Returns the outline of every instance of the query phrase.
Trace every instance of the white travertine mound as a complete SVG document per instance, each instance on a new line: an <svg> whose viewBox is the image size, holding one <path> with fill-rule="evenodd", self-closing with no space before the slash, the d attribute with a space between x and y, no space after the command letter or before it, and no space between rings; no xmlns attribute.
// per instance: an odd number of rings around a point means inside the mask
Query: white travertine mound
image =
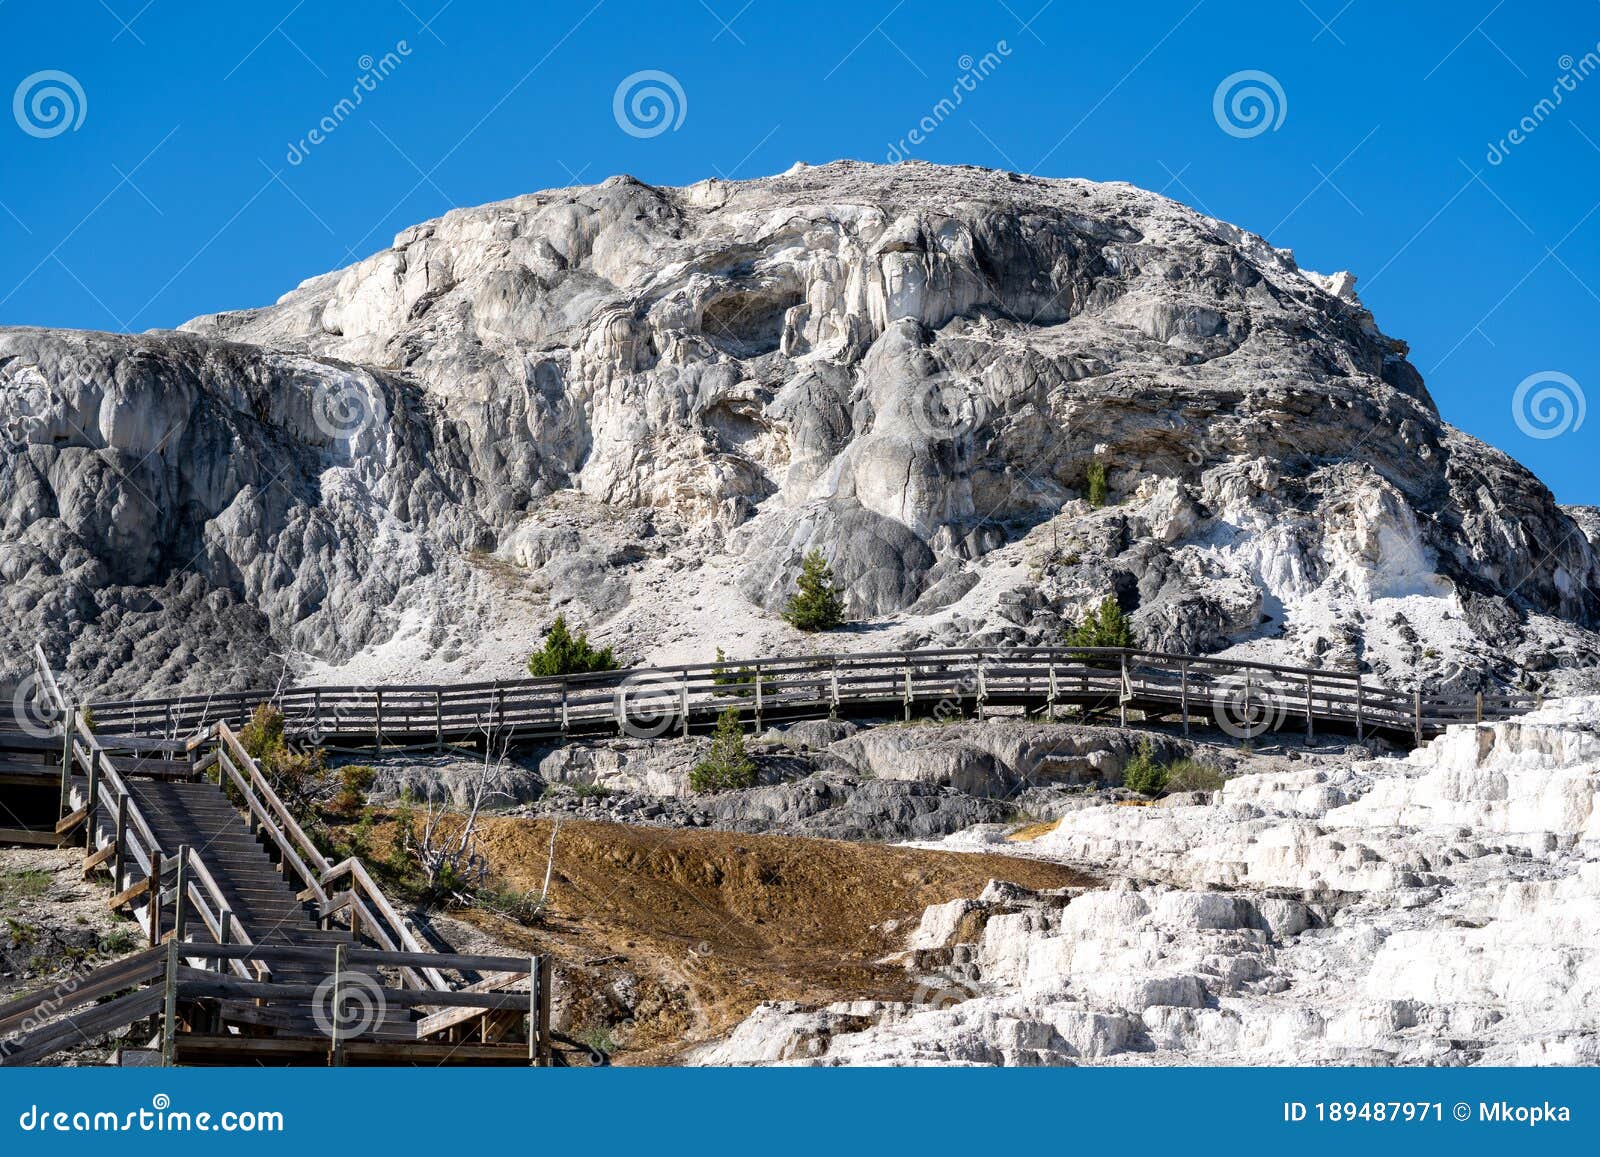
<svg viewBox="0 0 1600 1157"><path fill-rule="evenodd" d="M1148 646L1187 653L1226 650L1470 691L1479 673L1569 672L1600 649L1600 558L1591 539L1528 470L1444 422L1402 343L1383 334L1346 276L1312 275L1263 239L1128 184L1037 178L969 167L835 163L750 181L656 188L627 177L459 210L403 231L380 253L302 284L271 306L198 318L179 331L136 335L0 328L0 678L38 640L75 684L109 693L276 683L283 665L340 683L509 676L558 609L634 661L676 662L794 650L801 642L777 615L806 548L822 548L849 592L852 614L886 627L837 646L1038 644L1114 590ZM1111 503L1092 509L1085 480L1096 460L1107 469Z"/></svg>
<svg viewBox="0 0 1600 1157"><path fill-rule="evenodd" d="M1108 877L1107 888L1075 896L1034 896L996 884L982 898L930 908L908 943L910 968L946 977L923 1004L801 1010L767 1005L698 1059L708 1063L1206 1063L1589 1064L1600 1055L1600 698L1561 700L1517 722L1458 727L1405 759L1379 760L1314 772L1247 775L1230 780L1214 804L1184 807L1096 807L1068 813L1055 830L1028 845L1028 853L1085 866ZM967 833L941 845L976 847L995 836Z"/></svg>

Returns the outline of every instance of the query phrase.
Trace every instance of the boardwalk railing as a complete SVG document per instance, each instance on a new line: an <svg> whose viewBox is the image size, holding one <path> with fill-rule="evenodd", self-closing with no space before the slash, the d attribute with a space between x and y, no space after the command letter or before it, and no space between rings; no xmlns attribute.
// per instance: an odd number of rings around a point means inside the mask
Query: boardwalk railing
<svg viewBox="0 0 1600 1157"><path fill-rule="evenodd" d="M171 941L0 1005L0 1066L28 1065L151 1017L162 1017L160 1063L237 1063L242 1057L265 1062L374 1063L507 1062L509 1035L524 1035L526 1064L550 1065L554 1038L550 1028L549 958L400 953L344 946L249 946ZM258 1009L252 1019L280 1030L267 1038L206 1030L226 1005ZM405 978L423 964L470 976L487 973L488 979L442 990L412 986ZM318 985L272 981L269 968L258 978L242 967L246 963L308 966L329 979ZM414 1018L394 1020L390 1010L417 1010ZM491 1050L477 1045L488 1041L501 1042Z"/></svg>
<svg viewBox="0 0 1600 1157"><path fill-rule="evenodd" d="M262 702L278 706L295 736L335 746L434 746L479 740L546 741L603 733L649 738L706 727L729 706L757 724L823 716L956 713L1008 705L1048 712L1067 707L1114 709L1124 723L1130 710L1184 721L1207 718L1243 739L1290 726L1379 734L1418 744L1453 723L1510 717L1534 708L1538 699L1527 695L1438 696L1374 685L1361 674L1132 649L1092 648L948 649L768 658L579 675L440 685L298 687L91 704L102 733L178 736L221 722L241 726Z"/></svg>

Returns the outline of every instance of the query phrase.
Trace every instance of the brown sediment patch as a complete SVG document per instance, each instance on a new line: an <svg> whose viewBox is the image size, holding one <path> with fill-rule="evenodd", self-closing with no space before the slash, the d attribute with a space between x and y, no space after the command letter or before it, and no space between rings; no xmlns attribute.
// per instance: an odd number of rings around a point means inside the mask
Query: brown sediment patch
<svg viewBox="0 0 1600 1157"><path fill-rule="evenodd" d="M991 878L1037 889L1090 885L1093 881L1065 866L1003 855L946 852L829 840L565 821L558 835L549 910L544 926L527 930L482 912L465 915L483 931L532 951L549 952L562 961L570 984L602 987L621 977L633 977L638 990L629 1022L618 1029L618 1063L670 1063L686 1046L724 1034L763 1000L792 1000L814 1005L853 999L907 999L915 984L900 965L883 959L902 950L906 934L929 905L978 895ZM490 819L481 824L481 849L510 883L524 890L542 885L551 832L550 820ZM574 991L574 1028L582 1027L584 995ZM603 1001L592 1002L598 1018Z"/></svg>

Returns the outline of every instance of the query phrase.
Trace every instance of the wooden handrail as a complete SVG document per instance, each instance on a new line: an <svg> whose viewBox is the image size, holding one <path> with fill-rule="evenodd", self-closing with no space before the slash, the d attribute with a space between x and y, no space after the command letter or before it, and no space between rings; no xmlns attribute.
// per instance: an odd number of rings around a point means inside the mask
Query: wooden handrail
<svg viewBox="0 0 1600 1157"><path fill-rule="evenodd" d="M442 685L322 686L93 704L103 728L126 730L169 714L181 725L210 724L244 715L253 703L272 702L284 711L288 725L327 729L380 744L396 734L442 743L494 733L557 734L623 717L619 698L672 691L696 713L707 713L736 696L772 713L822 705L896 699L909 671L921 698L937 692L939 681L972 675L979 686L961 691L966 698L986 699L990 692L1016 693L1007 681L1043 686L1050 672L1075 683L1078 695L1097 693L1121 681L1117 670L1126 663L1135 698L1165 698L1163 689L1187 685L1186 703L1204 697L1228 676L1290 685L1292 701L1325 722L1357 723L1409 736L1418 730L1433 733L1457 719L1457 708L1447 699L1371 685L1357 673L1138 649L1058 647L968 648L770 657L576 675ZM1525 696L1485 696L1486 718L1503 718L1519 712L1529 701ZM750 672L761 669L759 692Z"/></svg>
<svg viewBox="0 0 1600 1157"><path fill-rule="evenodd" d="M322 877L323 887L330 887L347 876L351 879L354 891L387 922L397 941L396 947L413 953L427 955L431 950L419 940L400 916L359 859L351 857L329 868ZM435 967L424 967L423 971L430 983L441 990L450 988L449 983Z"/></svg>
<svg viewBox="0 0 1600 1157"><path fill-rule="evenodd" d="M296 845L307 849L320 866L329 862L317 850L261 774L254 761L242 747L235 745L235 754L250 772L247 777L220 746L218 752L219 776L229 780L241 792L246 810L260 821L285 862L299 877L304 888L310 890L320 904L327 905L328 898L320 883L321 870L315 870L305 862Z"/></svg>

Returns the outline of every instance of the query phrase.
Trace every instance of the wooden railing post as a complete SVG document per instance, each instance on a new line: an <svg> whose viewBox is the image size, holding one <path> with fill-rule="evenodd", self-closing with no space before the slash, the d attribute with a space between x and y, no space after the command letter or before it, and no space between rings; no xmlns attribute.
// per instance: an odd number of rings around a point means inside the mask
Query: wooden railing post
<svg viewBox="0 0 1600 1157"><path fill-rule="evenodd" d="M1307 743L1311 743L1314 739L1314 674L1306 673L1306 702L1305 706L1306 738Z"/></svg>
<svg viewBox="0 0 1600 1157"><path fill-rule="evenodd" d="M161 944L161 933L160 929L162 909L161 896L161 879L163 871L163 853L158 846L150 850L150 868L147 911L150 943L154 946Z"/></svg>
<svg viewBox="0 0 1600 1157"><path fill-rule="evenodd" d="M1413 703L1414 737L1416 745L1420 747L1422 743L1422 705L1420 685L1414 690Z"/></svg>
<svg viewBox="0 0 1600 1157"><path fill-rule="evenodd" d="M436 753L442 753L444 748L442 713L442 688L436 687L434 693L435 705L435 747Z"/></svg>
<svg viewBox="0 0 1600 1157"><path fill-rule="evenodd" d="M120 894L124 887L123 881L126 864L126 842L129 800L124 794L118 800L114 834L114 848L112 862L113 890L114 894Z"/></svg>
<svg viewBox="0 0 1600 1157"><path fill-rule="evenodd" d="M179 943L185 939L186 925L186 909L185 898L187 869L190 852L190 845L181 845L177 857L175 898L174 903L174 926L172 940Z"/></svg>
<svg viewBox="0 0 1600 1157"><path fill-rule="evenodd" d="M175 1064L177 1020L178 968L179 964L178 941L173 939L168 945L165 979L161 1059L162 1067L171 1067Z"/></svg>
<svg viewBox="0 0 1600 1157"><path fill-rule="evenodd" d="M375 688L375 746L381 750L383 744L383 692L381 688Z"/></svg>
<svg viewBox="0 0 1600 1157"><path fill-rule="evenodd" d="M86 819L86 831L93 832L98 805L101 753L91 746L87 780L86 803L85 815Z"/></svg>
<svg viewBox="0 0 1600 1157"><path fill-rule="evenodd" d="M1484 697L1481 691L1476 693L1475 722L1480 725L1484 719Z"/></svg>
<svg viewBox="0 0 1600 1157"><path fill-rule="evenodd" d="M682 673L679 689L679 706L681 733L684 738L688 738L690 731L690 696L688 682L690 677L686 668Z"/></svg>
<svg viewBox="0 0 1600 1157"><path fill-rule="evenodd" d="M63 747L61 761L61 774L59 818L67 815L70 810L70 784L73 755L74 731L73 727L74 711L70 704L62 719L63 735Z"/></svg>
<svg viewBox="0 0 1600 1157"><path fill-rule="evenodd" d="M1358 742L1364 742L1364 703L1363 682L1361 673L1358 668L1356 675L1356 728Z"/></svg>
<svg viewBox="0 0 1600 1157"><path fill-rule="evenodd" d="M540 1067L550 1067L553 1061L553 1044L550 1021L552 1003L553 967L553 958L548 955L543 955L537 958L536 986L538 994L537 1009L538 1047L537 1060Z"/></svg>
<svg viewBox="0 0 1600 1157"><path fill-rule="evenodd" d="M1189 673L1189 663L1187 658L1180 663L1180 698L1183 721L1182 725L1184 738L1188 738L1190 734Z"/></svg>
<svg viewBox="0 0 1600 1157"><path fill-rule="evenodd" d="M340 1022L342 998L341 988L344 978L347 947L344 943L337 943L335 949L332 1000L328 1010L328 1018L330 1038L329 1066L338 1067L344 1064L343 1046L340 1034Z"/></svg>
<svg viewBox="0 0 1600 1157"><path fill-rule="evenodd" d="M754 676L755 680L754 695L755 726L758 732L762 729L763 703L762 676L761 666L758 662L754 667Z"/></svg>
<svg viewBox="0 0 1600 1157"><path fill-rule="evenodd" d="M911 722L914 700L914 693L912 669L911 663L907 662L903 672L903 697L904 718L906 722Z"/></svg>
<svg viewBox="0 0 1600 1157"><path fill-rule="evenodd" d="M529 959L529 1011L527 1029L528 1059L531 1068L539 1064L539 1013L540 996L539 973L539 957L535 956Z"/></svg>
<svg viewBox="0 0 1600 1157"><path fill-rule="evenodd" d="M1120 684L1118 689L1119 711L1119 725L1125 729L1127 725L1127 704L1130 692L1130 688L1127 656L1125 652L1120 657Z"/></svg>

